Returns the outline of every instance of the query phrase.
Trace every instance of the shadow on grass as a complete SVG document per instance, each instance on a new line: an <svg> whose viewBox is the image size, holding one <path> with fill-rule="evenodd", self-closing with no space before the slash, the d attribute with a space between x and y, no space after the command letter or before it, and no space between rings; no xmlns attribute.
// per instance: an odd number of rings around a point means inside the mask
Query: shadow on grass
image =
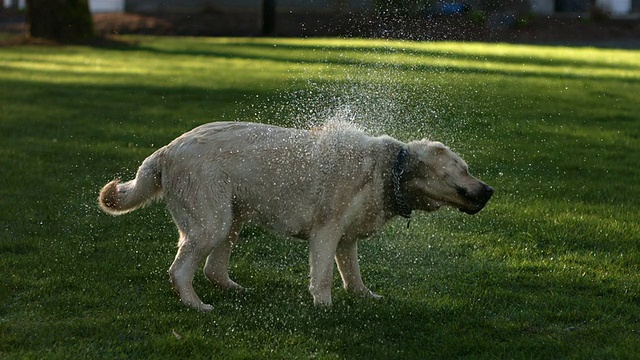
<svg viewBox="0 0 640 360"><path fill-rule="evenodd" d="M428 357L453 358L474 354L483 354L501 349L507 354L531 354L537 352L569 355L580 353L572 344L573 339L588 337L603 341L612 334L620 337L614 343L629 335L632 329L625 326L615 329L615 319L622 319L625 325L632 319L633 304L625 300L613 309L609 308L611 298L619 298L620 292L613 283L606 292L599 281L584 281L576 284L563 275L549 274L547 267L511 269L496 263L490 268L485 268L486 259L465 259L466 272L459 273L444 269L439 271L445 281L455 284L433 292L419 284L405 284L425 291L424 298L419 300L406 298L417 294L415 289L403 293L395 292L379 302L347 296L342 290L334 288L334 306L329 309L316 309L311 306L311 298L301 286L282 275L259 281L259 287L246 294L217 294L214 312L204 315L188 313L188 318L199 317L197 328L179 328L177 332L195 337L212 332L224 337L224 344L212 355L235 354L250 351L253 356L264 356L270 353L287 353L289 347L294 347L293 356L330 354L343 358L421 358ZM215 319L216 325L211 326L210 319ZM208 342L220 344L216 339Z"/></svg>
<svg viewBox="0 0 640 360"><path fill-rule="evenodd" d="M40 46L57 47L73 45L82 46L87 46L97 48L120 50L129 50L135 48L137 48L140 42L136 40L126 39L122 37L114 36L99 36L89 39L71 43L62 43L51 39L34 37L27 34L19 33L15 34L10 33L0 37L0 48L5 47L23 46L27 45Z"/></svg>

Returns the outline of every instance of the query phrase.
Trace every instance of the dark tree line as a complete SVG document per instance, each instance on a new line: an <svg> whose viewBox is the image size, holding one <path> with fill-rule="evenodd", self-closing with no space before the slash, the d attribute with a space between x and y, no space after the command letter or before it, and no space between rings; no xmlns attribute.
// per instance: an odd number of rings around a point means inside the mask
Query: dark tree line
<svg viewBox="0 0 640 360"><path fill-rule="evenodd" d="M94 37L95 33L93 21L88 4L88 0L26 0L27 9L26 18L30 36L38 38L44 38L66 43L80 42L88 40ZM265 34L270 34L274 31L276 18L276 0L262 0L262 29Z"/></svg>
<svg viewBox="0 0 640 360"><path fill-rule="evenodd" d="M88 0L26 0L27 8L26 16L30 36L38 38L44 38L66 43L80 42L88 40L94 37L95 33L93 21L88 4ZM276 14L276 0L262 0L262 29L265 34L270 34L274 31Z"/></svg>
<svg viewBox="0 0 640 360"><path fill-rule="evenodd" d="M89 40L95 36L93 20L88 5L88 0L26 0L27 9L26 16L30 36L49 39L61 42L68 43L79 42Z"/></svg>

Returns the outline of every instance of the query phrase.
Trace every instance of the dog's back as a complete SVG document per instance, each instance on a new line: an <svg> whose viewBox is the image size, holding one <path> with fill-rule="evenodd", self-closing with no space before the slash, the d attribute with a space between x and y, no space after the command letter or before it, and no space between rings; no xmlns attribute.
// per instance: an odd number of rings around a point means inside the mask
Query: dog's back
<svg viewBox="0 0 640 360"><path fill-rule="evenodd" d="M200 187L213 187L211 194L216 197L231 196L234 215L245 221L254 221L283 234L304 237L309 233L314 222L327 211L337 212L336 205L351 201L342 195L345 187L362 187L362 182L369 180L365 175L372 164L371 143L375 140L349 124L331 123L318 130L306 131L252 123L236 123L224 122L207 124L186 133L167 146L163 153L163 187L168 199L189 196L184 187L190 188L189 193ZM331 204L332 209L323 208L325 203ZM215 206L216 199L212 198L211 203Z"/></svg>

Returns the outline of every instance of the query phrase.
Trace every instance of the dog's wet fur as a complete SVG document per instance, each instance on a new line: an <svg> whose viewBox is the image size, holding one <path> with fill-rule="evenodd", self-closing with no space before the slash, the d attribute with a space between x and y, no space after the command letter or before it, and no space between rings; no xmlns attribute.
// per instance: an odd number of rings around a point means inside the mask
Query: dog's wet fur
<svg viewBox="0 0 640 360"><path fill-rule="evenodd" d="M211 305L203 303L193 289L192 282L195 272L204 260L204 274L214 285L230 289L242 289L229 276L228 267L231 250L244 224L255 223L280 234L309 240L310 290L316 306L331 306L331 287L334 259L337 265L346 291L373 298L381 298L366 287L361 278L357 255L357 242L381 229L392 218L399 215L408 216L413 210L434 211L443 206L450 206L468 214L480 212L494 193L493 188L469 174L467 164L456 154L441 143L425 139L404 143L388 136L371 137L350 123L334 122L314 130L301 130L253 123L233 122L217 122L200 126L182 135L144 160L134 180L123 182L114 180L105 185L100 192L99 203L104 212L115 215L135 210L153 199L164 198L180 234L178 253L169 270L170 278L182 302L191 307L204 311L213 310Z"/></svg>

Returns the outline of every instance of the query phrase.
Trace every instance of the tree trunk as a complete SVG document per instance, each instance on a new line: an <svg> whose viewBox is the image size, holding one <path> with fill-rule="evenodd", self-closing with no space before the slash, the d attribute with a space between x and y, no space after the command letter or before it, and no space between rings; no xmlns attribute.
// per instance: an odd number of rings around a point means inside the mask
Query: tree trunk
<svg viewBox="0 0 640 360"><path fill-rule="evenodd" d="M262 20L262 35L272 35L275 29L276 23L276 0L261 0Z"/></svg>
<svg viewBox="0 0 640 360"><path fill-rule="evenodd" d="M26 17L30 35L34 37L46 38L66 43L85 41L94 37L95 35L92 16L89 10L88 0L27 0L27 12Z"/></svg>

